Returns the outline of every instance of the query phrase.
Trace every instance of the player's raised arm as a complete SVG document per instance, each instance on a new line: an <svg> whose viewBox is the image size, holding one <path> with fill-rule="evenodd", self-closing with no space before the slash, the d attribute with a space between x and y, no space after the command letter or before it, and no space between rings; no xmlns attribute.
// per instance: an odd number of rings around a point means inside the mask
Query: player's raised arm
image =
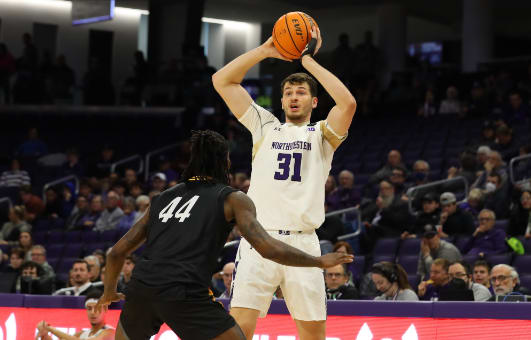
<svg viewBox="0 0 531 340"><path fill-rule="evenodd" d="M220 95L234 115L239 119L246 111L253 100L247 92L241 85L241 83L246 73L255 65L261 61L269 57L287 60L278 53L273 44L271 36L265 43L258 47L241 55L219 70L212 76L213 86Z"/></svg>
<svg viewBox="0 0 531 340"><path fill-rule="evenodd" d="M320 47L322 42L320 32L315 26L312 30L312 39L308 45L301 58L301 62L304 68L310 72L319 82L336 103L328 115L327 120L329 125L338 136L343 136L347 133L356 110L356 100L345 85L334 75L316 62L312 56L315 54Z"/></svg>
<svg viewBox="0 0 531 340"><path fill-rule="evenodd" d="M143 215L131 228L111 249L111 250L107 256L106 269L106 273L104 283L104 293L98 302L98 309L103 305L108 305L112 302L118 301L123 298L123 294L116 293L119 276L126 257L129 255L145 242L147 235L147 227L149 220L149 215L150 207L148 207Z"/></svg>
<svg viewBox="0 0 531 340"><path fill-rule="evenodd" d="M273 238L267 233L256 219L256 214L255 207L252 201L248 196L241 192L234 192L227 197L225 208L225 213L227 220L231 220L235 218L237 225L243 236L263 257L278 263L285 265L301 267L315 267L326 268L343 263L348 263L353 261L353 256L339 253L330 253L323 256L317 257L312 256L289 245Z"/></svg>

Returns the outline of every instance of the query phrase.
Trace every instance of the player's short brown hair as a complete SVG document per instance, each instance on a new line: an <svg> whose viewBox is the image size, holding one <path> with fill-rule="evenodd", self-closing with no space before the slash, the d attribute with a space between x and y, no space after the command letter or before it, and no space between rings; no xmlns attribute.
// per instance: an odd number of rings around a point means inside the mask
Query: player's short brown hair
<svg viewBox="0 0 531 340"><path fill-rule="evenodd" d="M295 84L299 84L306 83L309 85L310 91L312 97L317 97L317 90L318 88L316 80L309 75L305 73L301 72L297 73L295 73L290 75L287 77L282 81L280 86L281 94L283 94L284 88L286 83Z"/></svg>

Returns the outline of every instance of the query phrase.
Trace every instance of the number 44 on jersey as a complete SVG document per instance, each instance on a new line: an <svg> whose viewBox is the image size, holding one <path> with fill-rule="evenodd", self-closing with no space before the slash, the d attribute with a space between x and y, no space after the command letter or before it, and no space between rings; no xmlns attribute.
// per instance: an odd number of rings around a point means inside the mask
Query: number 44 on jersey
<svg viewBox="0 0 531 340"><path fill-rule="evenodd" d="M166 223L170 218L174 218L178 219L178 222L183 222L186 218L190 217L190 212L193 207L199 199L199 195L195 195L190 199L179 207L179 208L174 215L174 211L177 207L181 201L182 197L177 197L174 199L166 206L160 211L159 215L159 219L161 219L161 222Z"/></svg>

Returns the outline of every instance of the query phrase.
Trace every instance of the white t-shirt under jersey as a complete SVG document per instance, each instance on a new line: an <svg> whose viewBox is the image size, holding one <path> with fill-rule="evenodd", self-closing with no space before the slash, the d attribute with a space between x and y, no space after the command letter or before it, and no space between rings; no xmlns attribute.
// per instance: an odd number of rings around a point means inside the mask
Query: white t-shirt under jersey
<svg viewBox="0 0 531 340"><path fill-rule="evenodd" d="M253 155L251 180L248 195L255 203L258 221L268 230L312 231L320 226L324 220L325 183L329 173L334 151L346 137L340 137L323 121L312 124L305 123L298 125L290 123L282 123L272 114L253 102L249 108L239 120L252 134L253 142Z"/></svg>

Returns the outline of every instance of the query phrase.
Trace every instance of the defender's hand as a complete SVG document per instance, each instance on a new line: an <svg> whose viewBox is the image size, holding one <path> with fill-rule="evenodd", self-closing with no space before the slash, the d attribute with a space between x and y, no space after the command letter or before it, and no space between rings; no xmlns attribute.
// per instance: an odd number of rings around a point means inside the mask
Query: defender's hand
<svg viewBox="0 0 531 340"><path fill-rule="evenodd" d="M319 257L319 261L320 263L319 267L322 268L327 268L335 266L339 264L348 263L349 263L353 262L354 258L354 256L349 254L333 252Z"/></svg>

